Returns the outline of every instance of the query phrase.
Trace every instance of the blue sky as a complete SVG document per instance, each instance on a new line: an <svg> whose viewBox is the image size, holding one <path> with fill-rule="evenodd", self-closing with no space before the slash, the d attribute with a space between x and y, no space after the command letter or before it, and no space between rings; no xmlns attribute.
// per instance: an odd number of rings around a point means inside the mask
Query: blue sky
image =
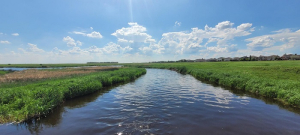
<svg viewBox="0 0 300 135"><path fill-rule="evenodd" d="M249 55L266 55L290 53L300 53L300 7L300 1L296 0L285 1L277 0L242 1L238 0L213 0L209 1L199 0L113 0L106 1L102 0L57 0L47 1L35 0L29 1L12 0L0 2L0 63L4 64L11 63L84 63L90 61L146 62L161 60L170 60L224 57L233 57Z"/></svg>

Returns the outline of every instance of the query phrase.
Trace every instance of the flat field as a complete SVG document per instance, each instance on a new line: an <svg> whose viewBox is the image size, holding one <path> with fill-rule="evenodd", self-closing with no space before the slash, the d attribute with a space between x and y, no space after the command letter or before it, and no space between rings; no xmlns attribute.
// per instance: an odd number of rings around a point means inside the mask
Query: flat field
<svg viewBox="0 0 300 135"><path fill-rule="evenodd" d="M142 67L159 68L172 69L182 73L187 73L191 75L200 80L208 81L214 83L228 87L252 92L267 97L274 98L287 104L295 106L300 107L300 61L246 61L242 62L194 62L172 63L155 63L133 64L123 64L126 66Z"/></svg>

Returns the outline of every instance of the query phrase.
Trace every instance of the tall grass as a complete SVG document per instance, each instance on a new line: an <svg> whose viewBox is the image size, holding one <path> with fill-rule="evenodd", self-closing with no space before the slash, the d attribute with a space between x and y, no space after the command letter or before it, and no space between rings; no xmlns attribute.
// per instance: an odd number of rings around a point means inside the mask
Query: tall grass
<svg viewBox="0 0 300 135"><path fill-rule="evenodd" d="M224 86L246 91L247 91L268 97L276 99L284 103L299 107L300 107L300 61L256 61L254 62L213 62L191 63L167 63L127 64L126 66L144 67L157 68L163 68L168 69L175 70L181 73L187 73L193 76L198 79L207 81Z"/></svg>
<svg viewBox="0 0 300 135"><path fill-rule="evenodd" d="M130 68L122 68L122 69L111 71L96 72L88 75L52 80L21 86L8 88L0 88L0 123L3 123L13 121L22 121L34 117L47 114L50 111L65 100L87 94L92 93L106 86L110 86L114 84L128 81L133 80L142 75L146 73L146 69Z"/></svg>
<svg viewBox="0 0 300 135"><path fill-rule="evenodd" d="M47 69L41 70L35 69L31 69L20 71L16 71L12 73L7 74L0 76L0 83L13 82L23 82L34 81L43 79L54 78L58 78L66 76L74 75L87 74L94 72L109 70L114 70L118 68L114 67L85 67L83 68L74 68L56 69ZM1 88L1 84L0 86Z"/></svg>

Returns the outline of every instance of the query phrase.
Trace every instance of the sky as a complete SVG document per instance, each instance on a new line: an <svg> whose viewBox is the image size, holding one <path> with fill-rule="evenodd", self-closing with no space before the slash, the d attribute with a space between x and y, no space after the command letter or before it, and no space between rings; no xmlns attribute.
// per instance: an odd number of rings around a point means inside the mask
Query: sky
<svg viewBox="0 0 300 135"><path fill-rule="evenodd" d="M0 64L11 64L22 63L26 64L43 63L75 63L98 62L117 62L122 63L160 61L170 61L184 59L193 59L227 57L253 56L266 55L300 54L300 0L294 0L285 1L281 0L160 0L56 0L47 1L37 0L26 1L16 0L0 1Z"/></svg>

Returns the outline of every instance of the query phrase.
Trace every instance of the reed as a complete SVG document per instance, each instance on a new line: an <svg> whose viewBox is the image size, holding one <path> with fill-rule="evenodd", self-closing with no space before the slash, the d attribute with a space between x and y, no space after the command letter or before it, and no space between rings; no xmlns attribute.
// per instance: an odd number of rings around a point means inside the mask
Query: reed
<svg viewBox="0 0 300 135"><path fill-rule="evenodd" d="M109 70L114 70L118 68L112 67L84 67L80 68L75 68L57 69L43 69L45 70L32 69L20 71L16 71L8 74L7 72L5 75L0 76L0 83L15 82L22 82L33 81L50 78L58 78L66 76L75 75L88 74L94 72ZM1 75L1 71L0 73Z"/></svg>
<svg viewBox="0 0 300 135"><path fill-rule="evenodd" d="M96 91L101 90L102 87L114 85L114 84L133 80L142 75L146 73L146 69L130 68L122 68L117 70L111 71L95 72L85 75L68 78L59 78L52 80L47 80L42 82L34 83L22 86L1 88L0 91L1 98L0 99L0 123L11 122L18 122L35 117L48 114L50 111L65 100L76 97L95 92Z"/></svg>

